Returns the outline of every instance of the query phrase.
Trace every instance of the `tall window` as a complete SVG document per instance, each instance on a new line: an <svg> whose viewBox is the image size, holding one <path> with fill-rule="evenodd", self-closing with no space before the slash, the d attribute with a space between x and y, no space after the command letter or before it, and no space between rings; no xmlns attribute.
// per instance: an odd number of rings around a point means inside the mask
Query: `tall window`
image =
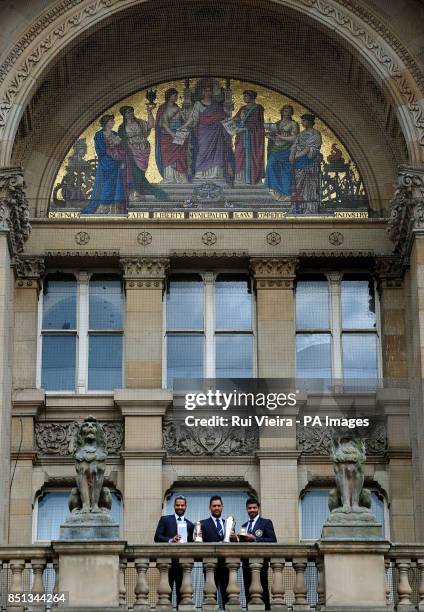
<svg viewBox="0 0 424 612"><path fill-rule="evenodd" d="M122 317L123 303L121 280L119 276L108 274L91 274L82 272L77 275L65 274L49 274L45 279L42 298L41 365L39 379L39 385L47 391L76 391L82 393L89 391L107 391L122 387L123 321Z"/></svg>
<svg viewBox="0 0 424 612"><path fill-rule="evenodd" d="M239 378L252 377L254 368L254 345L252 316L253 304L248 275L225 273L220 274L206 273L202 274L175 274L169 278L166 305L167 385L172 386L173 380L179 378L226 377Z"/></svg>
<svg viewBox="0 0 424 612"><path fill-rule="evenodd" d="M298 280L296 290L297 364L297 377L307 379L341 380L369 384L378 379L379 349L376 298L374 282L368 275L353 274L330 273L326 275L303 275Z"/></svg>

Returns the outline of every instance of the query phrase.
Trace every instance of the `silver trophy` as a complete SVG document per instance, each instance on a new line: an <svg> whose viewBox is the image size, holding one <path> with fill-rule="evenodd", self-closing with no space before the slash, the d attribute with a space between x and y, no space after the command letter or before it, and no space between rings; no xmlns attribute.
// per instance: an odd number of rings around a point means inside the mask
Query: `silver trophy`
<svg viewBox="0 0 424 612"><path fill-rule="evenodd" d="M225 524L225 529L224 542L230 542L230 537L231 533L235 528L236 521L235 521L234 517L230 516L226 519Z"/></svg>

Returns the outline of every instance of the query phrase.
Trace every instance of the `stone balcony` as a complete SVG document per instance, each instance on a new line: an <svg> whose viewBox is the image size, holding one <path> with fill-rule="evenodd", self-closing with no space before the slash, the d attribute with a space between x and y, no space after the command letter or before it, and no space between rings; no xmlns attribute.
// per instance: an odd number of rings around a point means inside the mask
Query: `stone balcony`
<svg viewBox="0 0 424 612"><path fill-rule="evenodd" d="M90 542L59 542L44 546L0 547L0 611L33 612L61 609L75 612L121 610L172 612L175 602L168 581L168 572L172 559L178 559L183 569L182 598L180 609L185 612L213 612L219 609L214 580L214 569L219 559L225 558L230 577L227 591L229 599L226 609L232 612L241 612L247 608L258 612L264 609L260 579L260 569L264 558L270 559L269 578L272 610L276 612L296 611L371 612L386 610L408 612L424 610L424 544L391 544L387 542L321 541L314 544L203 544L132 546L120 541ZM35 604L30 601L37 596L64 592L68 601L64 604ZM240 563L248 559L252 572L250 593L244 593ZM8 603L8 594L21 595L21 602ZM355 564L361 568L361 573L355 574ZM379 563L383 572L375 571ZM349 564L353 571L345 572ZM378 603L379 591L383 599ZM327 574L331 567L333 576Z"/></svg>

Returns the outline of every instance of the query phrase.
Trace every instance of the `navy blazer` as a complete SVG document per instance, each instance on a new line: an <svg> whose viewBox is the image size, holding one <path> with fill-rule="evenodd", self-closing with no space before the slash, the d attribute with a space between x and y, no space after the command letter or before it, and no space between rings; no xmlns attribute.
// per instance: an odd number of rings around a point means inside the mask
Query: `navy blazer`
<svg viewBox="0 0 424 612"><path fill-rule="evenodd" d="M253 532L252 532L256 539L256 542L272 543L276 543L277 541L272 521L263 517L259 516L254 525ZM247 529L249 522L249 520L241 526ZM256 535L257 531L262 532L261 535Z"/></svg>
<svg viewBox="0 0 424 612"><path fill-rule="evenodd" d="M161 516L155 533L154 540L156 542L161 542L168 543L177 533L177 522L176 518L174 514L171 515ZM186 518L185 519L187 526L187 536L188 542L193 542L193 538L194 524Z"/></svg>
<svg viewBox="0 0 424 612"><path fill-rule="evenodd" d="M222 541L217 529L216 525L216 521L210 517L200 521L201 525L202 536L203 542L218 542ZM225 518L224 520L224 535L225 533Z"/></svg>

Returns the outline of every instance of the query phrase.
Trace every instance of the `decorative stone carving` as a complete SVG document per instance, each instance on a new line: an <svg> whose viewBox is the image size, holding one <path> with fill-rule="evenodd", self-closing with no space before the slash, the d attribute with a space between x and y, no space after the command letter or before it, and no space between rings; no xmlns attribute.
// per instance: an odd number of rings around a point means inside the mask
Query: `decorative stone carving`
<svg viewBox="0 0 424 612"><path fill-rule="evenodd" d="M401 257L403 266L406 266L412 245L414 234L419 231L424 231L424 170L401 165L397 180L395 194L391 206L391 213L388 228L389 236L395 245L394 252Z"/></svg>
<svg viewBox="0 0 424 612"><path fill-rule="evenodd" d="M192 455L196 456L203 455L238 456L251 455L258 449L258 430L251 427L230 428L226 427L207 427L195 428L176 423L173 419L165 419L163 423L163 439L164 447L169 454L174 455Z"/></svg>
<svg viewBox="0 0 424 612"><path fill-rule="evenodd" d="M340 428L333 435L331 447L331 457L333 461L336 483L336 488L330 492L329 503L330 514L323 528L322 538L363 539L382 538L382 527L376 520L371 510L371 493L368 489L364 489L364 472L363 465L366 461L365 442L354 430L346 428Z"/></svg>
<svg viewBox="0 0 424 612"><path fill-rule="evenodd" d="M329 236L329 243L335 246L340 246L344 241L344 235L340 232L332 232Z"/></svg>
<svg viewBox="0 0 424 612"><path fill-rule="evenodd" d="M145 246L151 244L152 242L152 237L151 233L146 231L143 231L138 234L137 238L137 242L141 245Z"/></svg>
<svg viewBox="0 0 424 612"><path fill-rule="evenodd" d="M45 272L45 262L44 257L32 256L15 256L14 261L15 274L17 278L16 283L16 287L23 288L33 288L40 289L40 282Z"/></svg>
<svg viewBox="0 0 424 612"><path fill-rule="evenodd" d="M202 238L202 241L205 245L210 246L214 245L217 241L217 237L215 233L210 231L203 233L201 240Z"/></svg>
<svg viewBox="0 0 424 612"><path fill-rule="evenodd" d="M120 263L123 270L127 288L144 288L148 289L157 288L163 289L166 276L170 264L168 258L158 257L121 257Z"/></svg>
<svg viewBox="0 0 424 612"><path fill-rule="evenodd" d="M276 246L281 243L281 236L282 235L277 232L271 232L267 234L266 239L268 244L272 246Z"/></svg>
<svg viewBox="0 0 424 612"><path fill-rule="evenodd" d="M29 221L29 213L28 202L25 193L25 184L22 169L17 167L0 168L0 230L7 231L8 235L11 253L14 254L22 252L24 244L30 235L31 227Z"/></svg>
<svg viewBox="0 0 424 612"><path fill-rule="evenodd" d="M332 441L332 436L330 428L321 428L305 427L301 424L298 424L296 430L297 447L304 455L321 455L326 456L330 454ZM387 430L385 422L377 422L372 424L365 440L365 448L368 455L383 455L387 447Z"/></svg>
<svg viewBox="0 0 424 612"><path fill-rule="evenodd" d="M60 527L60 539L117 539L119 535L119 526L115 524L111 516L112 496L109 488L103 486L107 455L105 434L102 427L95 417L89 416L79 426L71 440L71 446L75 462L76 478L77 486L72 489L69 499L69 507L71 514Z"/></svg>
<svg viewBox="0 0 424 612"><path fill-rule="evenodd" d="M71 454L70 445L79 427L79 422L66 423L58 422L47 422L41 421L35 423L35 439L37 451L42 455L67 456ZM106 448L108 455L118 455L123 445L123 424L114 422L101 423L103 429L106 441Z"/></svg>
<svg viewBox="0 0 424 612"><path fill-rule="evenodd" d="M377 257L375 263L375 270L378 280L379 289L390 288L402 288L404 266L400 257Z"/></svg>
<svg viewBox="0 0 424 612"><path fill-rule="evenodd" d="M75 235L75 240L76 244L80 245L84 245L88 243L90 240L90 236L87 232L83 231L79 232Z"/></svg>
<svg viewBox="0 0 424 612"><path fill-rule="evenodd" d="M292 288L296 273L299 261L296 257L283 257L279 258L273 257L266 258L254 257L250 259L250 267L255 279L257 288L266 289L281 289Z"/></svg>

